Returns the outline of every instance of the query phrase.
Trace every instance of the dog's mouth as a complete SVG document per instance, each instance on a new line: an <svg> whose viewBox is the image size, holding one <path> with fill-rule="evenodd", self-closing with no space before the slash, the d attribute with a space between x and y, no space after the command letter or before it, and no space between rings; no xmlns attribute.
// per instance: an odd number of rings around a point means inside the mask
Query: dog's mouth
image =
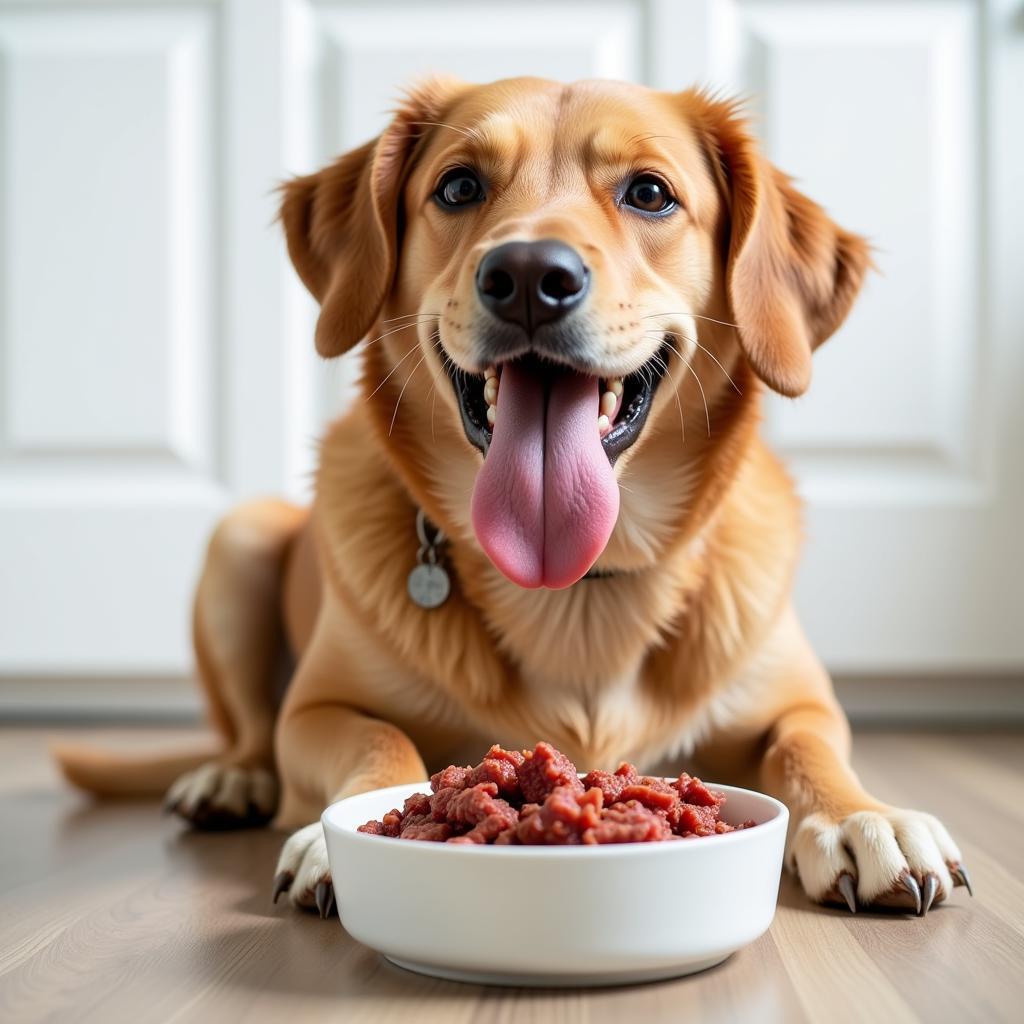
<svg viewBox="0 0 1024 1024"><path fill-rule="evenodd" d="M598 394L598 414L595 421L604 450L613 466L619 455L633 445L642 432L658 385L664 375L671 347L668 343L636 371L624 377L591 377ZM470 374L454 366L449 359L445 362L458 399L464 428L468 440L486 456L494 431L503 365L490 366L483 374ZM531 354L511 362L546 383L560 375L574 373L570 368L556 364Z"/></svg>
<svg viewBox="0 0 1024 1024"><path fill-rule="evenodd" d="M478 376L457 369L449 372L458 399L466 437L486 456L473 491L472 512L476 536L491 560L507 577L523 587L568 587L586 574L605 547L618 515L619 491L612 466L619 455L636 442L644 427L671 350L668 344L638 370L622 378L594 377L530 354L489 368Z"/></svg>

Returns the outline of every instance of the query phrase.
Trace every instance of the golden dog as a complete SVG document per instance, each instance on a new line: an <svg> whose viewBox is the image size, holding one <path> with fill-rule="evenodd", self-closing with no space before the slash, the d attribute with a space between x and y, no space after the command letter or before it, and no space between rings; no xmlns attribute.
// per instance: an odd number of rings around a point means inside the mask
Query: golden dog
<svg viewBox="0 0 1024 1024"><path fill-rule="evenodd" d="M361 399L324 437L312 509L267 500L232 511L212 538L195 605L195 647L222 753L131 761L77 748L58 751L68 778L97 793L168 791L168 806L199 828L267 822L301 828L284 843L275 886L297 906L330 909L329 872L319 815L327 803L361 791L420 780L459 754L550 740L585 768L685 756L715 779L750 783L782 798L793 812L787 859L813 900L927 909L966 880L957 848L934 816L890 807L867 794L848 765L849 731L826 674L804 637L788 598L800 539L800 510L790 480L758 436L761 385L794 397L810 385L812 351L838 329L871 262L865 240L838 227L761 156L736 107L699 92L668 94L617 83L517 79L480 87L436 79L414 89L380 137L284 188L281 214L292 262L321 307L315 345L323 357L339 356L365 337ZM296 662L281 708L274 698L276 670L286 645Z"/></svg>

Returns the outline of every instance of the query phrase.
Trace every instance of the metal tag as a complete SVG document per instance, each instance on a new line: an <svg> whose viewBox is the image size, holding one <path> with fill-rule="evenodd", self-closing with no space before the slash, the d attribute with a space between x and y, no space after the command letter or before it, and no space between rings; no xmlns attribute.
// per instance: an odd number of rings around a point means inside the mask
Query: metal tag
<svg viewBox="0 0 1024 1024"><path fill-rule="evenodd" d="M450 582L448 572L439 564L424 563L416 565L410 572L407 581L408 594L413 603L424 609L434 609L444 604L450 593Z"/></svg>

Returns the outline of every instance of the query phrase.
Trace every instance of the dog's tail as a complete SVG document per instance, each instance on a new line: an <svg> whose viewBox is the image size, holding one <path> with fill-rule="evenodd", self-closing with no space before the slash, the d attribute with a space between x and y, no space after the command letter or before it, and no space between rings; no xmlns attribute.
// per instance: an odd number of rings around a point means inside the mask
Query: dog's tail
<svg viewBox="0 0 1024 1024"><path fill-rule="evenodd" d="M50 749L64 777L74 786L101 797L141 798L162 796L179 776L213 758L220 752L218 745L212 740L204 747L186 751L170 751L166 753L138 754L115 752L77 743L59 742L51 743Z"/></svg>

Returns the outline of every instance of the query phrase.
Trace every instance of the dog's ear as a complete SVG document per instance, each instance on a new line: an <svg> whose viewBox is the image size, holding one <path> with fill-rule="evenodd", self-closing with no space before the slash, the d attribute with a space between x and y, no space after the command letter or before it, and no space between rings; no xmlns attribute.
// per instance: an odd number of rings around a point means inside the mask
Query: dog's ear
<svg viewBox="0 0 1024 1024"><path fill-rule="evenodd" d="M836 330L847 316L871 263L869 246L866 240L837 226L820 207L794 188L789 178L763 158L746 124L732 103L708 101L703 121L710 156L721 176L730 210L726 263L727 290L743 351L756 374L775 391L791 397L802 394L810 385L812 352Z"/></svg>
<svg viewBox="0 0 1024 1024"><path fill-rule="evenodd" d="M280 213L290 258L302 281L322 306L315 334L316 351L327 358L345 353L367 333L379 314L394 280L399 240L399 210L401 193L415 143L424 133L424 126L439 118L462 84L448 79L431 79L412 88L381 136L348 153L315 174L295 178L283 185Z"/></svg>

